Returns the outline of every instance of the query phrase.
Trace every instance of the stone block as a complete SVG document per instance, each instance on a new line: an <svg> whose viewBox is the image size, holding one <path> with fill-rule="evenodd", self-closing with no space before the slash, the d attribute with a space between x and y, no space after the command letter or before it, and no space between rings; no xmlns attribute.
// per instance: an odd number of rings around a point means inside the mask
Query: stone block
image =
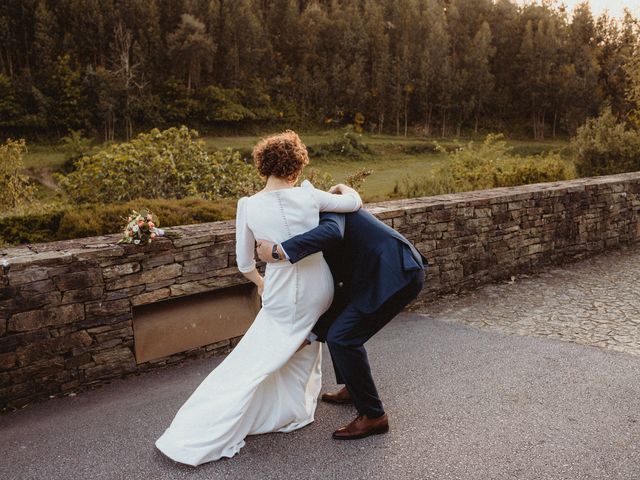
<svg viewBox="0 0 640 480"><path fill-rule="evenodd" d="M151 256L146 258L141 262L143 267L145 270L162 265L165 265L174 263L174 257L173 253L163 253L163 254Z"/></svg>
<svg viewBox="0 0 640 480"><path fill-rule="evenodd" d="M205 257L207 254L207 248L199 248L198 249L188 250L179 252L175 254L174 260L177 262L181 262L195 259Z"/></svg>
<svg viewBox="0 0 640 480"><path fill-rule="evenodd" d="M131 305L136 306L146 304L153 303L160 300L168 298L171 294L171 290L168 288L162 288L156 290L141 294L136 296L131 299Z"/></svg>
<svg viewBox="0 0 640 480"><path fill-rule="evenodd" d="M16 286L48 279L48 272L46 268L33 266L29 266L23 270L16 271L11 268L8 274L9 284L12 286Z"/></svg>
<svg viewBox="0 0 640 480"><path fill-rule="evenodd" d="M194 235L180 238L173 240L173 246L177 248L199 244L207 242L215 242L216 234L202 234L200 235Z"/></svg>
<svg viewBox="0 0 640 480"><path fill-rule="evenodd" d="M91 269L55 276L53 280L60 291L69 290L76 290L83 289L103 283L101 270L98 268L91 268Z"/></svg>
<svg viewBox="0 0 640 480"><path fill-rule="evenodd" d="M135 273L141 270L141 265L137 262L130 262L128 263L118 264L116 265L108 266L102 269L102 275L105 280L110 280L115 278L119 278L123 276Z"/></svg>
<svg viewBox="0 0 640 480"><path fill-rule="evenodd" d="M113 338L113 339L105 341L92 348L92 351L96 352L101 350L110 349L116 346L122 346L123 342L121 338Z"/></svg>
<svg viewBox="0 0 640 480"><path fill-rule="evenodd" d="M78 331L67 336L55 338L51 338L43 341L30 344L19 348L16 352L19 365L22 366L30 364L52 356L66 352L78 347L84 347L89 346L92 342L92 337L85 331Z"/></svg>
<svg viewBox="0 0 640 480"><path fill-rule="evenodd" d="M104 291L104 287L100 286L77 290L67 290L62 293L62 297L61 304L78 303L82 303L92 301L100 300L102 298Z"/></svg>
<svg viewBox="0 0 640 480"><path fill-rule="evenodd" d="M198 273L202 273L208 270L212 270L216 268L214 261L216 257L211 258L209 257L205 257L196 259L183 262L183 275L193 274ZM224 261L224 265L220 265L226 267L227 256L225 255Z"/></svg>
<svg viewBox="0 0 640 480"><path fill-rule="evenodd" d="M72 368L76 368L82 365L85 365L92 362L92 358L90 353L86 352L75 356L70 357L72 358L65 359L65 368L69 369Z"/></svg>
<svg viewBox="0 0 640 480"><path fill-rule="evenodd" d="M128 288L133 286L152 283L171 279L179 276L182 272L182 265L178 264L169 264L160 266L121 278L115 279L107 284L107 290L115 290L124 288Z"/></svg>
<svg viewBox="0 0 640 480"><path fill-rule="evenodd" d="M106 377L136 370L136 365L135 358L132 351L128 348L116 348L118 349L107 350L92 354L93 360L96 365L85 370L85 375L87 379L93 379L102 377Z"/></svg>
<svg viewBox="0 0 640 480"><path fill-rule="evenodd" d="M105 326L112 325L131 320L132 316L131 311L118 315L106 316L95 316L91 318L87 318L84 320L75 324L80 328L90 328L100 326Z"/></svg>
<svg viewBox="0 0 640 480"><path fill-rule="evenodd" d="M127 326L106 331L96 334L95 336L97 343L102 344L107 341L114 339L122 339L133 335L133 329L130 323Z"/></svg>
<svg viewBox="0 0 640 480"><path fill-rule="evenodd" d="M25 295L40 294L50 292L56 290L56 286L51 279L47 278L47 279L24 284L20 286L20 294Z"/></svg>
<svg viewBox="0 0 640 480"><path fill-rule="evenodd" d="M123 256L124 254L124 250L121 246L115 245L110 245L110 246L97 249L85 250L74 252L73 258L78 261L103 261Z"/></svg>
<svg viewBox="0 0 640 480"><path fill-rule="evenodd" d="M31 380L36 380L43 377L47 377L63 371L64 369L64 361L60 355L49 359L41 360L33 364L32 364L18 368L10 372L12 382L16 384Z"/></svg>
<svg viewBox="0 0 640 480"><path fill-rule="evenodd" d="M8 326L8 331L19 332L37 330L47 326L54 326L74 323L84 319L84 308L82 304L70 304L48 309L38 310L33 310L15 314L9 319Z"/></svg>
<svg viewBox="0 0 640 480"><path fill-rule="evenodd" d="M106 292L104 294L102 300L104 301L108 301L120 299L129 298L141 293L145 291L146 285L137 285L139 286L132 287Z"/></svg>
<svg viewBox="0 0 640 480"><path fill-rule="evenodd" d="M87 329L87 332L93 335L101 334L102 333L119 329L125 328L131 326L130 322L123 322L120 324L116 324L100 326Z"/></svg>
<svg viewBox="0 0 640 480"><path fill-rule="evenodd" d="M123 364L132 363L135 367L135 358L132 351L127 348L115 348L117 349L107 350L92 354L91 356L96 365L113 364Z"/></svg>
<svg viewBox="0 0 640 480"><path fill-rule="evenodd" d="M131 306L130 300L125 298L117 300L92 302L86 304L85 307L86 315L87 319L99 317L110 317L125 313L130 312Z"/></svg>
<svg viewBox="0 0 640 480"><path fill-rule="evenodd" d="M15 352L9 352L5 353L0 353L0 370L7 370L11 369L15 366L17 362L17 358Z"/></svg>
<svg viewBox="0 0 640 480"><path fill-rule="evenodd" d="M202 285L198 282L188 282L190 283L185 283L171 286L170 291L170 295L173 297L177 296L190 295L203 292L211 290L209 286Z"/></svg>
<svg viewBox="0 0 640 480"><path fill-rule="evenodd" d="M180 276L175 278L147 284L145 287L145 291L148 292L163 288L168 287L174 284L178 280L184 277Z"/></svg>

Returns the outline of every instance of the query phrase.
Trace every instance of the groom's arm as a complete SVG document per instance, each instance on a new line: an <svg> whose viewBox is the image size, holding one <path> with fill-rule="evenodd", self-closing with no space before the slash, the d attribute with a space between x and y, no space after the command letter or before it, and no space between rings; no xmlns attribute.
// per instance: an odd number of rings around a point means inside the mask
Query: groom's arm
<svg viewBox="0 0 640 480"><path fill-rule="evenodd" d="M312 254L330 249L340 244L344 236L345 224L345 218L344 214L332 213L321 213L320 218L319 225L311 230L293 237L279 245L286 257L291 263L295 263ZM271 257L271 248L273 244L262 240L258 240L258 256L264 261L270 262L274 261Z"/></svg>

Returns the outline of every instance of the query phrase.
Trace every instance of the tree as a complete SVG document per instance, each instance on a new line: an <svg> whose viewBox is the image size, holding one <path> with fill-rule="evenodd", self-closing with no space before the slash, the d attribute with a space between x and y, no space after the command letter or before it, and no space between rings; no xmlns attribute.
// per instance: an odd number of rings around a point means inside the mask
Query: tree
<svg viewBox="0 0 640 480"><path fill-rule="evenodd" d="M495 53L495 48L491 45L492 36L489 24L485 20L474 37L474 38L466 60L467 66L467 70L471 79L471 91L470 104L475 116L475 125L474 130L477 134L480 115L484 110L492 91L494 87L494 77L490 70L490 62L491 58Z"/></svg>
<svg viewBox="0 0 640 480"><path fill-rule="evenodd" d="M12 210L26 203L32 201L35 190L34 186L30 185L29 177L21 173L24 167L22 157L26 150L26 144L24 140L15 140L7 139L4 144L0 145L0 208L4 213L8 210Z"/></svg>
<svg viewBox="0 0 640 480"><path fill-rule="evenodd" d="M126 30L122 23L118 23L114 30L114 36L113 69L111 73L116 81L119 95L121 100L120 105L124 121L125 133L125 137L127 140L133 137L133 114L136 104L139 100L145 85L139 74L139 63L134 63L132 57L132 36L130 31Z"/></svg>
<svg viewBox="0 0 640 480"><path fill-rule="evenodd" d="M18 126L21 122L23 113L21 107L16 98L14 86L11 81L7 76L0 74L0 127L10 128Z"/></svg>
<svg viewBox="0 0 640 480"><path fill-rule="evenodd" d="M384 12L378 1L368 0L365 4L365 30L368 38L366 49L367 60L366 73L368 88L368 107L372 117L376 119L374 124L379 135L384 131L386 104L390 85L389 80L390 57L389 48L389 28L384 19Z"/></svg>
<svg viewBox="0 0 640 480"><path fill-rule="evenodd" d="M169 55L177 68L181 69L186 74L187 88L188 92L191 92L192 87L199 87L202 72L208 70L212 63L212 57L215 51L215 46L210 36L206 33L204 24L196 18L188 14L182 14L179 27L173 33L169 35L167 42L168 43Z"/></svg>
<svg viewBox="0 0 640 480"><path fill-rule="evenodd" d="M72 66L70 54L58 58L53 68L51 76L45 86L44 96L41 100L44 104L48 124L57 130L58 134L61 135L71 129L85 129L88 118L88 113L86 109L86 98L83 87L81 72Z"/></svg>

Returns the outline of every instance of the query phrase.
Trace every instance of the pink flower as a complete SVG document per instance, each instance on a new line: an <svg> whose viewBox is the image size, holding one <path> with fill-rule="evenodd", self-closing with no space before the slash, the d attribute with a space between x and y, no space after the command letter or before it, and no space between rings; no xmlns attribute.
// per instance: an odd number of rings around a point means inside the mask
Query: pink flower
<svg viewBox="0 0 640 480"><path fill-rule="evenodd" d="M143 219L139 219L137 222L138 226L141 226L145 224L143 223L145 223Z"/></svg>
<svg viewBox="0 0 640 480"><path fill-rule="evenodd" d="M155 226L155 224L151 221L149 221L148 224L149 228L154 228Z"/></svg>
<svg viewBox="0 0 640 480"><path fill-rule="evenodd" d="M152 238L152 239L156 237L156 234L155 233L151 233L150 238Z"/></svg>

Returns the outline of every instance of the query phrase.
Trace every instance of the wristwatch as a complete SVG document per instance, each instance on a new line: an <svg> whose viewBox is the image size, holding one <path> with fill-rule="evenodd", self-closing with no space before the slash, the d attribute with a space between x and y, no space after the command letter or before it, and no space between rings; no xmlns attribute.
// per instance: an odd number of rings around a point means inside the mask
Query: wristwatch
<svg viewBox="0 0 640 480"><path fill-rule="evenodd" d="M277 261L281 260L281 257L277 250L277 244L274 244L272 248L272 258L276 260Z"/></svg>

